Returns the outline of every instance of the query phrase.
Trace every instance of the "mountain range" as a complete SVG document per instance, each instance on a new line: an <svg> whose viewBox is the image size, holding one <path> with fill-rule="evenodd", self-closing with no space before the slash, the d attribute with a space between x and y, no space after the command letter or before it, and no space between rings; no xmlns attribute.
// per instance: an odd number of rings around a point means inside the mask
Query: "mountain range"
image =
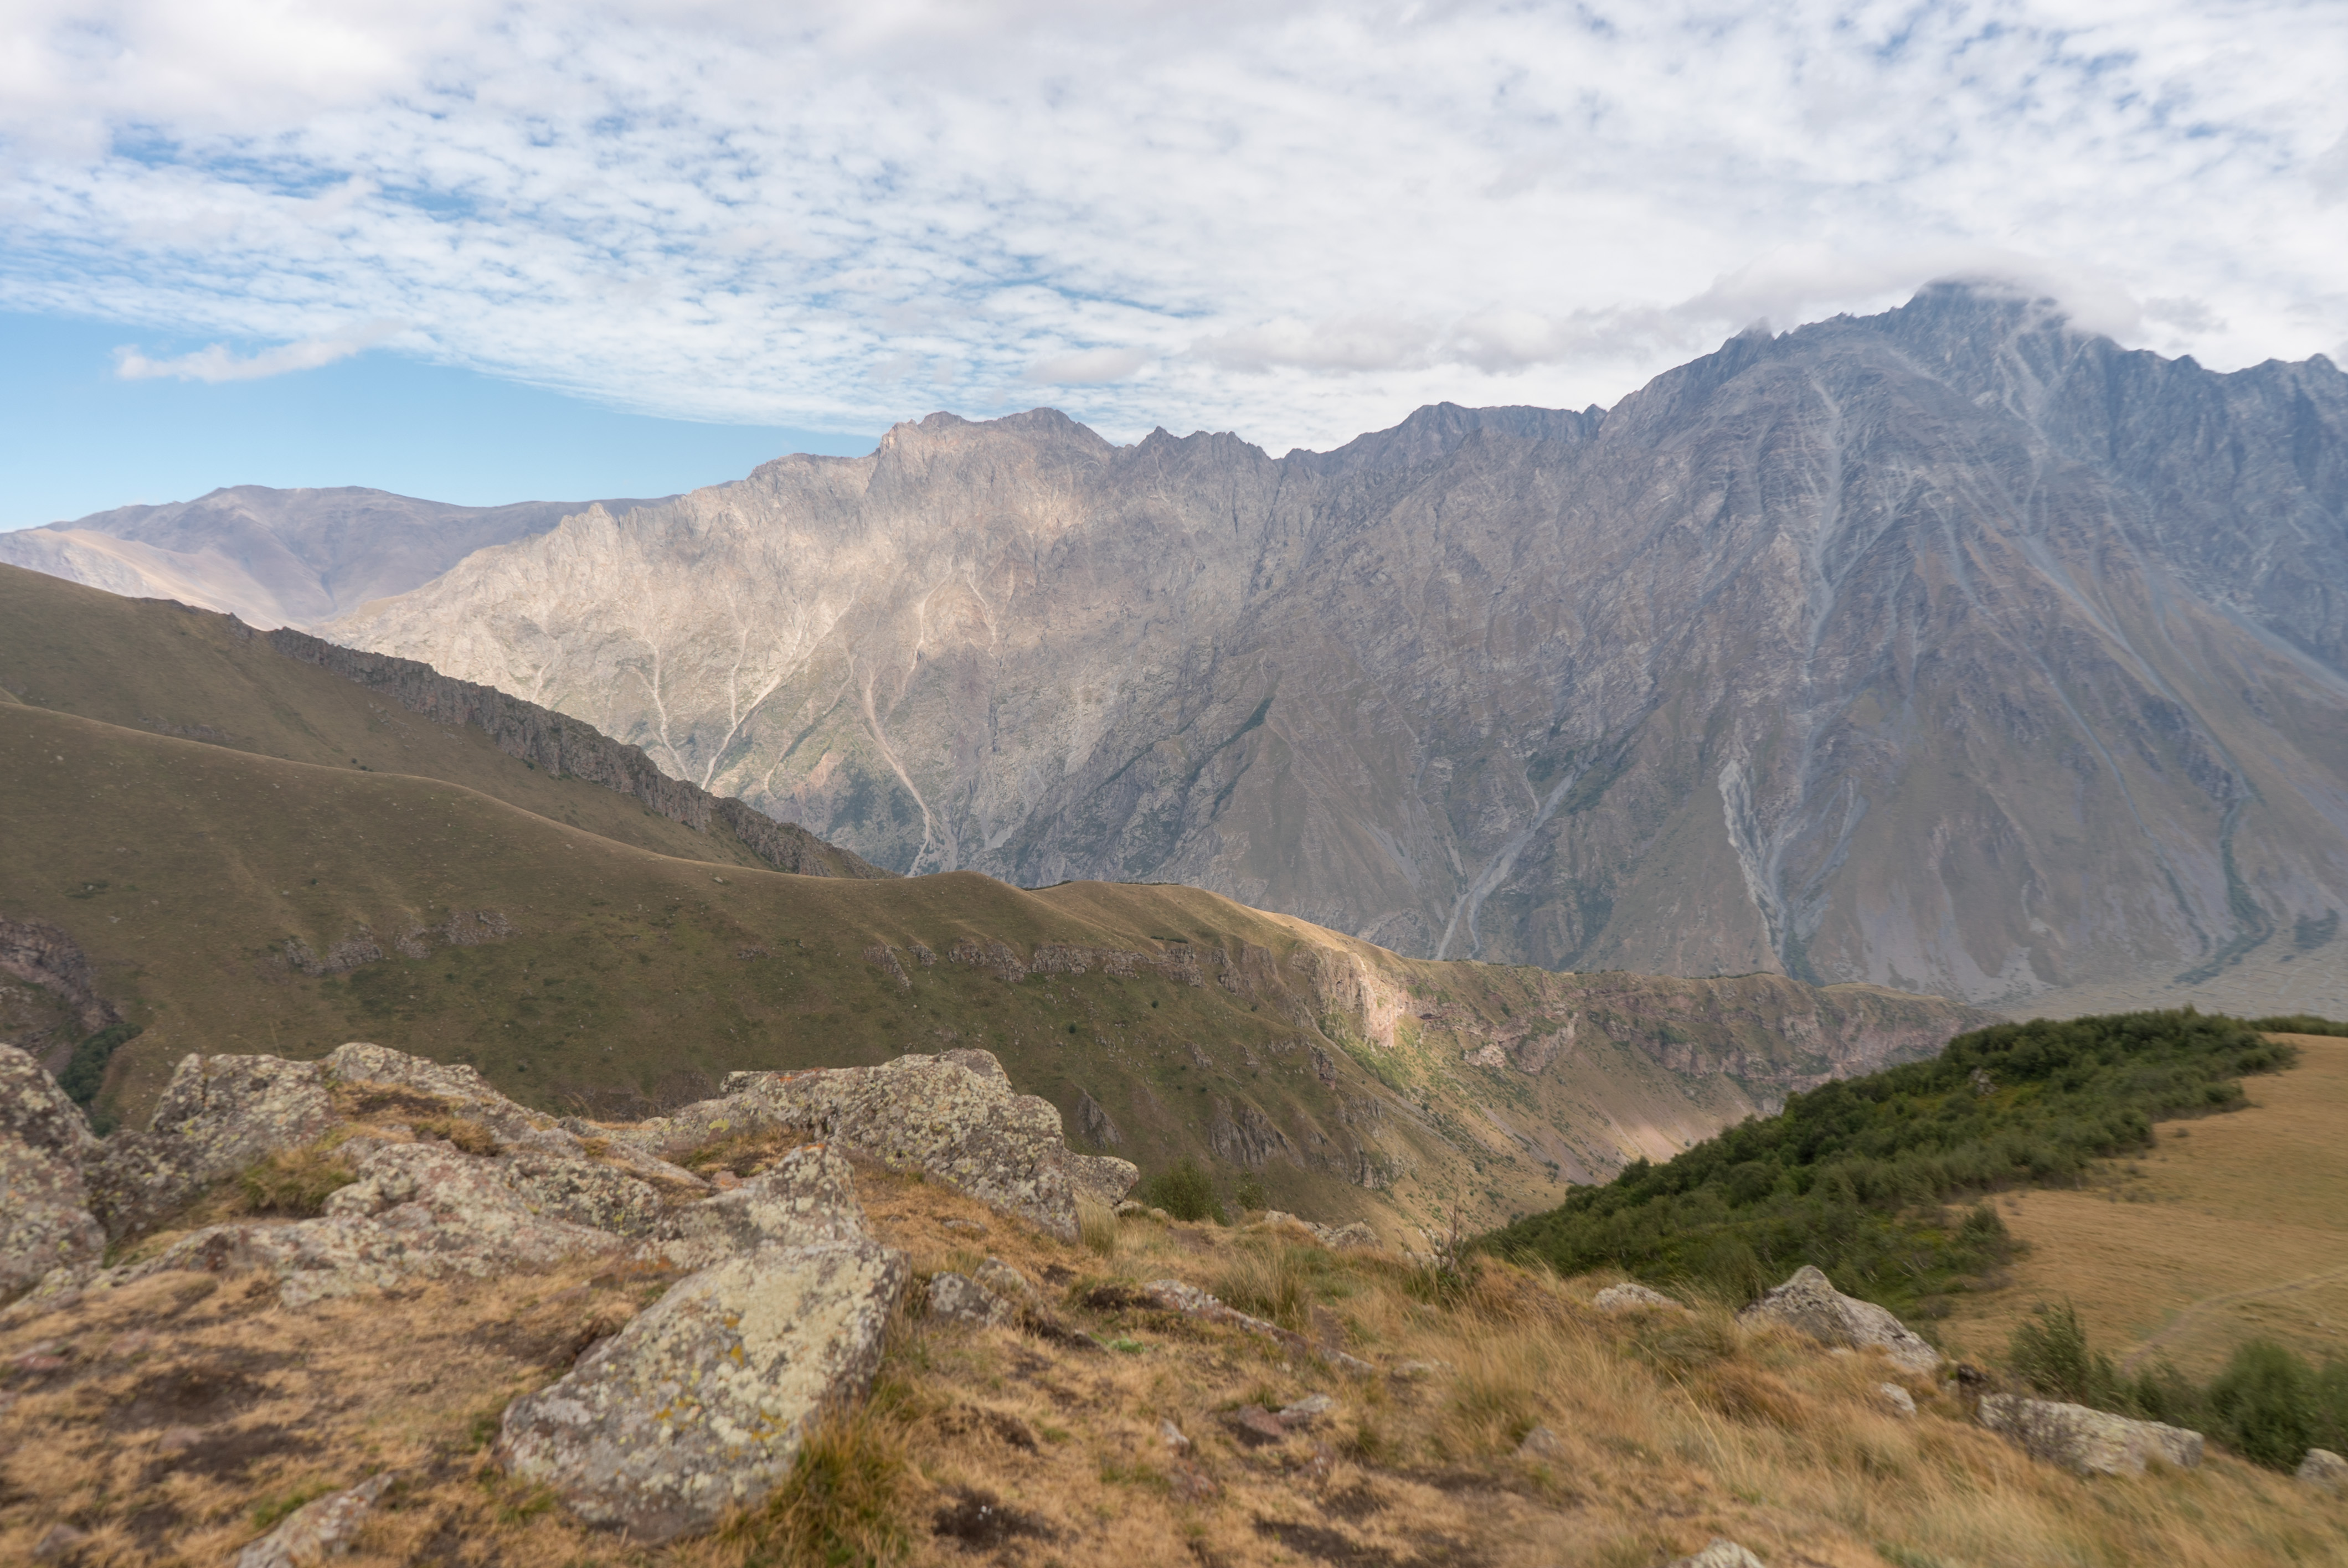
<svg viewBox="0 0 2348 1568"><path fill-rule="evenodd" d="M244 484L214 490L191 502L123 507L68 522L0 534L0 561L135 597L165 598L230 613L258 628L310 626L373 600L420 586L479 548L541 534L592 503L532 502L489 507L459 507L355 487L285 490ZM615 500L599 504L626 509L656 502Z"/></svg>
<svg viewBox="0 0 2348 1568"><path fill-rule="evenodd" d="M1048 409L977 424L942 414L894 428L867 457L791 456L664 503L602 503L464 553L430 579L304 624L335 642L406 658L577 718L640 748L670 775L749 804L901 874L973 868L1030 887L1073 878L1188 882L1415 955L1589 969L1862 981L2024 1009L2313 974L2312 1006L2348 990L2348 379L2324 357L2219 374L2076 330L2052 302L1950 283L1883 314L1745 333L1601 411L1434 406L1332 452L1272 456L1228 433L1114 444Z"/></svg>

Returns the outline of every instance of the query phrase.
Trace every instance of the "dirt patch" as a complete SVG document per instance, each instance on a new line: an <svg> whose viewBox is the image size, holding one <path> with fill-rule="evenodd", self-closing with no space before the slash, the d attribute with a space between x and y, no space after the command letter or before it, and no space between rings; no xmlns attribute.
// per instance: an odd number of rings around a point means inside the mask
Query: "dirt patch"
<svg viewBox="0 0 2348 1568"><path fill-rule="evenodd" d="M967 1549L991 1550L1014 1539L1056 1540L1057 1532L1038 1516L1002 1502L993 1492L960 1487L949 1494L949 1499L932 1516L932 1534L938 1537L953 1540Z"/></svg>

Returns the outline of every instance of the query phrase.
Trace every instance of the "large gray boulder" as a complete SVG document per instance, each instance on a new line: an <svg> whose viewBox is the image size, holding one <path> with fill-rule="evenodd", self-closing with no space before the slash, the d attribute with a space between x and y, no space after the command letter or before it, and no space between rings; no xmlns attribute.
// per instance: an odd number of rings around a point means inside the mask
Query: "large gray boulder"
<svg viewBox="0 0 2348 1568"><path fill-rule="evenodd" d="M673 1266L695 1270L736 1255L772 1245L800 1245L858 1241L868 1235L848 1163L818 1145L790 1151L772 1170L716 1197L669 1212L662 1220L656 1239L644 1249Z"/></svg>
<svg viewBox="0 0 2348 1568"><path fill-rule="evenodd" d="M82 1267L95 1263L104 1253L107 1235L91 1212L82 1170L99 1147L81 1112L31 1056L13 1046L0 1045L0 1296L34 1285L55 1269Z"/></svg>
<svg viewBox="0 0 2348 1568"><path fill-rule="evenodd" d="M2204 1440L2200 1433L2150 1421L2137 1420L2083 1406L2009 1394L1991 1394L1981 1399L1976 1417L1983 1427L2004 1435L2033 1456L2084 1474L2141 1475L2151 1459L2182 1469L2198 1466L2203 1457Z"/></svg>
<svg viewBox="0 0 2348 1568"><path fill-rule="evenodd" d="M908 1055L879 1066L788 1072L735 1072L725 1081L725 1097L684 1108L672 1115L613 1132L648 1149L675 1148L747 1132L789 1129L899 1167L918 1169L1005 1212L1023 1216L1063 1239L1076 1240L1077 1194L1113 1204L1138 1178L1130 1163L1069 1153L1056 1108L1039 1097L1015 1094L997 1060L989 1052L966 1049L937 1056Z"/></svg>
<svg viewBox="0 0 2348 1568"><path fill-rule="evenodd" d="M2348 1460L2335 1451L2321 1449L2310 1449L2294 1474L2298 1481L2324 1491L2338 1491L2348 1486Z"/></svg>
<svg viewBox="0 0 2348 1568"><path fill-rule="evenodd" d="M552 1117L526 1109L494 1090L477 1070L468 1065L441 1063L367 1042L352 1041L339 1046L320 1063L329 1081L351 1085L372 1084L400 1090L440 1104L449 1113L475 1120L502 1141L513 1141L555 1125Z"/></svg>
<svg viewBox="0 0 2348 1568"><path fill-rule="evenodd" d="M910 1275L905 1256L859 1234L861 1214L845 1206L825 1213L824 1194L851 1192L846 1162L827 1149L795 1151L788 1171L770 1173L767 1213L785 1219L774 1234L785 1239L724 1258L687 1277L619 1334L592 1348L563 1379L508 1407L496 1452L510 1474L551 1488L582 1518L654 1542L713 1526L729 1507L755 1505L787 1477L810 1422L827 1407L864 1393L878 1365L888 1318ZM850 1237L801 1244L787 1238L811 1232ZM735 1214L731 1225L756 1217L747 1209Z"/></svg>
<svg viewBox="0 0 2348 1568"><path fill-rule="evenodd" d="M1921 1376L1931 1374L1941 1360L1938 1351L1890 1313L1879 1306L1841 1295L1819 1269L1806 1265L1787 1280L1738 1314L1738 1322L1748 1326L1784 1325L1827 1345L1861 1349L1879 1348L1900 1369Z"/></svg>
<svg viewBox="0 0 2348 1568"><path fill-rule="evenodd" d="M252 1054L183 1057L158 1103L147 1131L115 1133L88 1169L93 1209L111 1237L147 1227L214 1181L253 1163L268 1153L298 1146L321 1137L335 1121L324 1065Z"/></svg>
<svg viewBox="0 0 2348 1568"><path fill-rule="evenodd" d="M391 1142L356 1136L346 1146L358 1180L328 1197L324 1217L287 1223L245 1222L210 1226L183 1236L152 1258L108 1271L93 1283L105 1287L170 1270L269 1274L280 1280L279 1299L288 1306L391 1286L414 1277L481 1277L625 1248L623 1235L556 1214L509 1161L467 1154L440 1141Z"/></svg>

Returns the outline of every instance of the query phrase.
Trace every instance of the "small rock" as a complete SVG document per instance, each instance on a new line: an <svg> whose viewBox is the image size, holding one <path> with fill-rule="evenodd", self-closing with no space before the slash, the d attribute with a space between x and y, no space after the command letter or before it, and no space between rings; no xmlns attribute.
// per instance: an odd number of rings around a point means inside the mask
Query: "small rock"
<svg viewBox="0 0 2348 1568"><path fill-rule="evenodd" d="M1552 1430L1542 1424L1533 1428L1519 1443L1517 1451L1520 1457L1536 1460L1552 1460L1563 1456L1563 1442Z"/></svg>
<svg viewBox="0 0 2348 1568"><path fill-rule="evenodd" d="M979 1222L963 1217L949 1217L940 1222L942 1228L958 1233L975 1235L988 1235L988 1226Z"/></svg>
<svg viewBox="0 0 2348 1568"><path fill-rule="evenodd" d="M2348 1461L2336 1452L2322 1449L2310 1449L2296 1472L2296 1480L2327 1491L2337 1491L2348 1485Z"/></svg>
<svg viewBox="0 0 2348 1568"><path fill-rule="evenodd" d="M1888 1381L1878 1384L1879 1389L1896 1414L1904 1417L1911 1417L1917 1414L1917 1407L1914 1399L1907 1389L1897 1383Z"/></svg>
<svg viewBox="0 0 2348 1568"><path fill-rule="evenodd" d="M1137 1201L1128 1198L1121 1201L1116 1204L1114 1212L1120 1217L1133 1217L1144 1215L1150 1212L1148 1206Z"/></svg>
<svg viewBox="0 0 2348 1568"><path fill-rule="evenodd" d="M1633 1310L1668 1309L1685 1310L1684 1305L1675 1298L1637 1282L1628 1282L1605 1288L1592 1297L1592 1306L1599 1310L1613 1313Z"/></svg>
<svg viewBox="0 0 2348 1568"><path fill-rule="evenodd" d="M158 1453L168 1456L178 1456L195 1450L203 1444L206 1435L202 1429L187 1426L176 1426L165 1429L158 1435L155 1445Z"/></svg>
<svg viewBox="0 0 2348 1568"><path fill-rule="evenodd" d="M1743 1325L1784 1324L1826 1345L1879 1348L1902 1370L1929 1377L1941 1358L1932 1347L1882 1307L1841 1295L1818 1267L1806 1266L1737 1316Z"/></svg>
<svg viewBox="0 0 2348 1568"><path fill-rule="evenodd" d="M1159 1429L1159 1437L1161 1444L1170 1450L1179 1453L1188 1451L1191 1446L1190 1441L1170 1419L1161 1419Z"/></svg>
<svg viewBox="0 0 2348 1568"><path fill-rule="evenodd" d="M1247 1405L1231 1412L1226 1419L1241 1441L1247 1446L1258 1447L1285 1441L1290 1430L1273 1413L1258 1405Z"/></svg>
<svg viewBox="0 0 2348 1568"><path fill-rule="evenodd" d="M1213 1479L1193 1463L1182 1462L1176 1465L1170 1481L1171 1494L1181 1502L1198 1502L1211 1499L1220 1494L1220 1488Z"/></svg>
<svg viewBox="0 0 2348 1568"><path fill-rule="evenodd" d="M973 1277L989 1290L1008 1300L1032 1306L1040 1303L1040 1295L1035 1286L1015 1268L997 1257L988 1256L973 1272Z"/></svg>
<svg viewBox="0 0 2348 1568"><path fill-rule="evenodd" d="M1018 1314L1012 1303L967 1276L953 1272L932 1274L929 1283L929 1309L931 1317L945 1321L984 1326L1004 1326L1014 1321Z"/></svg>
<svg viewBox="0 0 2348 1568"><path fill-rule="evenodd" d="M736 1190L743 1185L743 1179L729 1169L720 1168L710 1179L713 1185L721 1193Z"/></svg>
<svg viewBox="0 0 2348 1568"><path fill-rule="evenodd" d="M1333 1249L1357 1248L1378 1248L1382 1244L1375 1229L1365 1222L1357 1221L1328 1231L1323 1237L1325 1244Z"/></svg>
<svg viewBox="0 0 2348 1568"><path fill-rule="evenodd" d="M1277 1419L1283 1427L1292 1430L1309 1428L1336 1409L1336 1401L1326 1394L1313 1394L1284 1407L1277 1412Z"/></svg>
<svg viewBox="0 0 2348 1568"><path fill-rule="evenodd" d="M1699 1553L1675 1560L1669 1568L1766 1568L1760 1558L1740 1544L1724 1538L1716 1537Z"/></svg>
<svg viewBox="0 0 2348 1568"><path fill-rule="evenodd" d="M59 1560L67 1556L90 1539L87 1532L67 1523L59 1522L46 1532L33 1549L34 1560L45 1562Z"/></svg>
<svg viewBox="0 0 2348 1568"><path fill-rule="evenodd" d="M264 1536L246 1546L237 1558L234 1568L308 1568L324 1558L346 1553L364 1519L396 1477L386 1471L354 1487L322 1497L296 1511Z"/></svg>
<svg viewBox="0 0 2348 1568"><path fill-rule="evenodd" d="M2203 1456L2204 1440L2201 1434L2156 1422L2137 1420L2082 1406L2005 1394L1992 1394L1981 1399L1976 1417L1982 1426L2003 1434L2034 1457L2086 1474L2140 1475L2154 1458L2181 1469L2198 1466Z"/></svg>
<svg viewBox="0 0 2348 1568"><path fill-rule="evenodd" d="M1448 1373L1453 1369L1449 1362L1437 1359L1406 1359L1395 1365L1391 1370L1392 1377L1406 1381L1422 1381L1441 1373Z"/></svg>

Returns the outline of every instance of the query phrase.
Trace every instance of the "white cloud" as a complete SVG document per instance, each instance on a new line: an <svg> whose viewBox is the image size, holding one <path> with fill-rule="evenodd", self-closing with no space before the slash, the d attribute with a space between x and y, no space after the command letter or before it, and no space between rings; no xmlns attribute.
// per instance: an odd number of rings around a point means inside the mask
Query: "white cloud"
<svg viewBox="0 0 2348 1568"><path fill-rule="evenodd" d="M133 346L116 349L117 374L123 379L172 378L213 383L258 379L318 367L347 358L406 330L406 323L376 320L340 333L301 340L240 357L224 345L216 343L182 355L161 360L151 359Z"/></svg>
<svg viewBox="0 0 2348 1568"><path fill-rule="evenodd" d="M1046 357L1030 365L1025 374L1025 381L1039 385L1077 386L1103 384L1130 378L1150 357L1140 350L1109 347Z"/></svg>
<svg viewBox="0 0 2348 1568"><path fill-rule="evenodd" d="M1884 307L1935 275L1993 276L2061 299L2081 323L2219 366L2305 354L2348 333L2348 141L2331 78L2348 48L2348 8L2322 0L2238 0L2225 7L2097 0L1799 0L1738 10L1687 0L688 0L669 6L542 0L16 0L0 61L0 305L288 345L242 360L223 349L131 368L182 375L265 374L345 348L352 320L417 322L398 348L659 413L856 430L925 411L925 397L983 415L1052 395L1108 433L1234 427L1272 446L1336 442L1431 400L1601 404L1746 324Z"/></svg>

